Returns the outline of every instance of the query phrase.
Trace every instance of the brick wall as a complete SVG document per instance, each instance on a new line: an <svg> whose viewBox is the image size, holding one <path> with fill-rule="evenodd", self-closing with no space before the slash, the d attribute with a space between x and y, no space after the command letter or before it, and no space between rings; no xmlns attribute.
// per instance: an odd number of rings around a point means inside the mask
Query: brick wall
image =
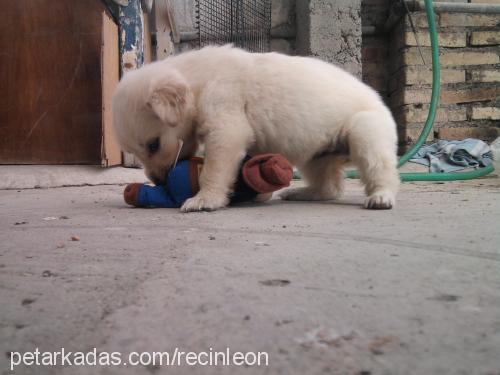
<svg viewBox="0 0 500 375"><path fill-rule="evenodd" d="M499 15L443 13L436 16L439 33L442 90L439 107L433 133L429 137L429 141L436 139L461 139L472 137L490 141L494 140L500 133L500 20ZM382 32L390 1L378 0L364 0L362 4L363 25L376 28L378 32L363 36L363 80L376 89L390 106L398 124L401 152L414 142L420 134L426 119L430 103L432 75L431 64L431 51L425 12L411 13L425 60L425 65L418 50L415 37L406 18L402 19L390 32ZM475 2L500 4L500 0L470 0Z"/></svg>
<svg viewBox="0 0 500 375"><path fill-rule="evenodd" d="M500 20L498 15L443 13L436 15L439 29L440 58L441 68L441 89L440 104L433 132L428 139L462 139L470 137L491 141L498 136L500 128ZM425 65L418 50L415 36L411 30L408 19L404 19L394 29L391 41L393 48L390 65L391 69L388 87L389 102L398 123L400 144L402 148L414 142L423 128L430 102L432 77L430 40L428 35L426 15L423 11L412 15L422 49Z"/></svg>
<svg viewBox="0 0 500 375"><path fill-rule="evenodd" d="M388 92L388 86L389 70L387 64L389 60L389 34L382 32L387 16L391 0L363 0L361 4L361 9L362 25L363 29L370 28L376 28L378 32L363 33L362 40L362 77L363 81L378 91L383 98L387 100Z"/></svg>

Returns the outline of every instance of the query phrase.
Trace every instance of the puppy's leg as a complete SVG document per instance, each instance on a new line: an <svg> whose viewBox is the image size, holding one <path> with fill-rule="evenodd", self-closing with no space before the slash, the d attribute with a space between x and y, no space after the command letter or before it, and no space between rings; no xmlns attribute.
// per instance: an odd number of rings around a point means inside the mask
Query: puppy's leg
<svg viewBox="0 0 500 375"><path fill-rule="evenodd" d="M344 180L343 167L344 161L341 157L331 156L328 155L309 162L304 166L299 168L302 176L309 185L305 187L289 189L281 194L281 198L285 200L305 201L322 200L329 200L338 198L343 193L344 187Z"/></svg>
<svg viewBox="0 0 500 375"><path fill-rule="evenodd" d="M364 208L377 209L391 209L395 204L395 198L400 182L397 166L396 144L397 140L395 125L390 115L383 112L367 111L354 115L346 129L351 160L359 169L361 180L365 186L366 199L364 204Z"/></svg>
<svg viewBox="0 0 500 375"><path fill-rule="evenodd" d="M205 156L204 165L200 177L200 191L193 197L187 200L180 209L184 212L207 210L210 211L226 206L228 202L228 197L237 176L238 168L252 139L252 132L245 118L241 116L233 116L225 115L224 118L213 119L202 127L207 130L204 136L205 144Z"/></svg>

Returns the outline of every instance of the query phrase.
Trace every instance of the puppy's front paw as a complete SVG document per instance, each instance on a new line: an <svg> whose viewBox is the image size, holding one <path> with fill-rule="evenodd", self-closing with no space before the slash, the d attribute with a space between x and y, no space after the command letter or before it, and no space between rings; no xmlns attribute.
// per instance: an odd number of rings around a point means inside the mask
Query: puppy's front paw
<svg viewBox="0 0 500 375"><path fill-rule="evenodd" d="M215 194L211 193L204 193L200 191L197 195L185 201L181 208L181 212L207 211L212 211L226 206L228 202L228 198L224 195Z"/></svg>
<svg viewBox="0 0 500 375"><path fill-rule="evenodd" d="M374 193L368 197L366 199L364 203L364 207L368 209L392 209L395 205L395 197L393 193L386 191L380 191Z"/></svg>

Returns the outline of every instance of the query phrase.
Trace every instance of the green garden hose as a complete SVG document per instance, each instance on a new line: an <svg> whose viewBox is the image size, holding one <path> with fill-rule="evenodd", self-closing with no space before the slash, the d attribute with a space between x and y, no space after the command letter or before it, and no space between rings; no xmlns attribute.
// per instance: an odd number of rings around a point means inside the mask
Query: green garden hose
<svg viewBox="0 0 500 375"><path fill-rule="evenodd" d="M432 57L432 88L431 101L427 118L422 132L414 145L398 160L398 167L400 167L409 161L422 146L426 140L433 127L439 101L440 91L440 69L439 54L438 35L436 26L432 0L425 0L425 5L431 43ZM402 181L445 181L474 179L488 174L494 171L493 165L465 172L439 173L400 173L400 177ZM348 171L345 175L349 178L359 178L359 173L356 171Z"/></svg>

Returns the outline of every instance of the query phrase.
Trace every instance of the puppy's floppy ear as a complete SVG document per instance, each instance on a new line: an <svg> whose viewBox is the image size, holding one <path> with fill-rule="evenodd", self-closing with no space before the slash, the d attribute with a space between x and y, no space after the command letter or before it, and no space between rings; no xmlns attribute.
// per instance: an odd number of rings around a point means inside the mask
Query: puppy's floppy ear
<svg viewBox="0 0 500 375"><path fill-rule="evenodd" d="M147 105L163 123L172 126L176 126L193 104L193 95L186 81L178 74L171 74L152 81L149 96L147 101Z"/></svg>

